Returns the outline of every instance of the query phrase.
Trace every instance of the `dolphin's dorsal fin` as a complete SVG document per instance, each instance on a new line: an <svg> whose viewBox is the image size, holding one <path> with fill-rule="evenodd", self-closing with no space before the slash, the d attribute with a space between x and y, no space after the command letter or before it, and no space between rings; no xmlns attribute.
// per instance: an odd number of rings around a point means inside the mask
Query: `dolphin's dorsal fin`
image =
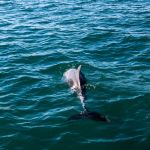
<svg viewBox="0 0 150 150"><path fill-rule="evenodd" d="M78 85L81 90L80 80L80 76L81 64L77 69L77 75Z"/></svg>
<svg viewBox="0 0 150 150"><path fill-rule="evenodd" d="M77 69L80 73L81 67L81 65L79 65Z"/></svg>

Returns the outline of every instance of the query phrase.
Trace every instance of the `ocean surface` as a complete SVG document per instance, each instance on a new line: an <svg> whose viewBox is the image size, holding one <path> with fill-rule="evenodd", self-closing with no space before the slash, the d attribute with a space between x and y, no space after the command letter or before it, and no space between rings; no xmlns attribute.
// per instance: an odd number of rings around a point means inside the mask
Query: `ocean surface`
<svg viewBox="0 0 150 150"><path fill-rule="evenodd" d="M150 150L150 0L0 0L0 150L101 150ZM107 116L112 123L96 122L89 119L72 121L66 121L69 117L82 111L80 100L70 90L63 78L63 73L70 68L76 68L82 64L82 71L87 79L87 96L86 105L91 111L95 111Z"/></svg>

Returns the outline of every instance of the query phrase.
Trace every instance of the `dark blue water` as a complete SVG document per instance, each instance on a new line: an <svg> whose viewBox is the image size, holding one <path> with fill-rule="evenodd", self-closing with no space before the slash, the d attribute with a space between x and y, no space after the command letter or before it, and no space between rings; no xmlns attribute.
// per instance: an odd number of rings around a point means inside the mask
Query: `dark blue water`
<svg viewBox="0 0 150 150"><path fill-rule="evenodd" d="M150 146L150 0L89 0L26 0L0 0L0 149L13 150L34 150L58 150L62 149L69 150L83 149L90 150L92 149L97 150L101 149L106 150L127 150L135 149L138 150L149 150ZM76 96L69 89L67 85L62 78L64 72L68 69L77 67L82 64L82 69L88 81L87 88L87 99L86 104L89 109L107 115L112 123L95 122L90 120L80 120L72 122L66 122L67 118L74 114L78 113L82 110L80 102Z"/></svg>

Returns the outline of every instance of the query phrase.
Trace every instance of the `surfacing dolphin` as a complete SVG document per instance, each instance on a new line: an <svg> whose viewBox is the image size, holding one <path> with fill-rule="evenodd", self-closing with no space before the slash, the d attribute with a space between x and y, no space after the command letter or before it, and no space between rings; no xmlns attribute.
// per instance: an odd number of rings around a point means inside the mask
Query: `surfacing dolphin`
<svg viewBox="0 0 150 150"><path fill-rule="evenodd" d="M110 120L106 117L102 115L97 112L92 112L88 110L87 109L85 105L86 93L86 79L84 75L81 71L81 65L76 69L72 68L66 71L64 74L65 79L68 84L73 92L75 92L78 96L81 102L83 109L80 114L76 114L70 117L68 120L72 120L85 119L90 119L95 121L99 121L110 122Z"/></svg>
<svg viewBox="0 0 150 150"><path fill-rule="evenodd" d="M80 100L84 110L85 108L85 104L84 102L86 98L86 79L84 75L81 71L81 65L76 69L73 68L68 70L64 73L64 76L66 81L69 85L72 91L76 93L78 96Z"/></svg>

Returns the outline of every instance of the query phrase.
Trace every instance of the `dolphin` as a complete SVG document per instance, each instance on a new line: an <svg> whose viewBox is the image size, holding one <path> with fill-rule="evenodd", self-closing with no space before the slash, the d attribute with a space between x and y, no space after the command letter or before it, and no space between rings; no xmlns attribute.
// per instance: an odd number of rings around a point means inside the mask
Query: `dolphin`
<svg viewBox="0 0 150 150"><path fill-rule="evenodd" d="M81 65L76 69L72 68L66 71L64 74L65 79L68 84L73 92L75 92L78 96L84 109L85 109L85 104L84 102L86 98L86 79L84 75L81 71Z"/></svg>
<svg viewBox="0 0 150 150"><path fill-rule="evenodd" d="M110 120L105 116L104 116L97 112L89 111L85 105L86 95L86 86L87 82L85 77L83 73L81 71L81 64L77 69L73 68L70 69L66 71L63 75L66 81L70 87L72 91L76 93L80 100L83 108L83 112L82 110L80 114L77 114L73 115L67 120L73 120L86 119L90 119L95 121L99 121L110 122Z"/></svg>

